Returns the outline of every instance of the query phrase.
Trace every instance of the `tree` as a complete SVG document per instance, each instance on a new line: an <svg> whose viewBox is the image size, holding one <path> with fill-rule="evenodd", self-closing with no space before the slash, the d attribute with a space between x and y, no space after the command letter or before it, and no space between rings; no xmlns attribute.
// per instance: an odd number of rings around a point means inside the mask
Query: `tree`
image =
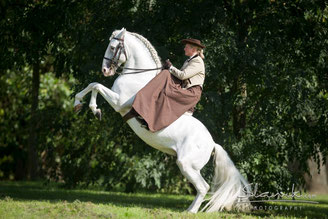
<svg viewBox="0 0 328 219"><path fill-rule="evenodd" d="M4 60L1 64L2 69L10 69L19 68L26 65L30 66L33 72L32 81L30 88L30 102L31 106L30 110L29 127L28 154L27 164L28 170L28 178L31 179L38 177L38 146L39 112L39 93L40 75L50 71L52 66L59 77L62 73L64 65L69 61L67 58L67 50L71 49L71 45L67 33L72 30L70 25L73 20L73 16L78 17L78 4L67 1L56 2L44 0L46 1L28 1L2 2L1 9L2 13L1 22L1 59ZM64 16L57 16L60 14Z"/></svg>

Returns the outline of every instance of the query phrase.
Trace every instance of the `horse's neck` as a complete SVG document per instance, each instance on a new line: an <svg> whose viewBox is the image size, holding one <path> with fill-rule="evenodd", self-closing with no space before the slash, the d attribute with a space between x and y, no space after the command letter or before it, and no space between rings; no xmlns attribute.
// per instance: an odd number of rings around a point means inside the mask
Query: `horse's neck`
<svg viewBox="0 0 328 219"><path fill-rule="evenodd" d="M157 68L156 63L151 55L149 51L141 41L135 37L130 35L126 35L125 42L125 46L128 52L128 59L124 66L126 68L144 69L148 69ZM123 75L119 76L116 80L113 87L125 93L125 96L133 96L151 80L155 77L159 70L151 71L147 71L142 73L134 74L124 74L124 73L135 72L139 70L129 70L125 69L123 71Z"/></svg>

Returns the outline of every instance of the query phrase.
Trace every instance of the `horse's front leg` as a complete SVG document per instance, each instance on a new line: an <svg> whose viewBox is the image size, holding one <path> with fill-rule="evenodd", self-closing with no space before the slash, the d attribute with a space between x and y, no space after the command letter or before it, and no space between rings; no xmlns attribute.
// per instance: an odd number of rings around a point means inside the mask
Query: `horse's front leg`
<svg viewBox="0 0 328 219"><path fill-rule="evenodd" d="M75 112L79 112L82 108L82 104L81 102L85 95L88 94L97 83L96 82L92 82L94 83L91 83L84 89L80 92L75 95L74 108Z"/></svg>
<svg viewBox="0 0 328 219"><path fill-rule="evenodd" d="M122 101L122 99L119 94L118 94L114 92L110 89L98 83L92 87L92 93L89 106L92 111L97 118L101 120L101 110L97 108L96 100L97 98L97 94L100 93L109 104L113 107L115 111L121 113L121 115L124 115L129 109L133 102L134 98L130 98L130 99L126 101Z"/></svg>
<svg viewBox="0 0 328 219"><path fill-rule="evenodd" d="M88 85L88 87L83 90L77 94L76 93L75 99L74 108L77 113L82 108L82 104L81 102L84 96L91 91L92 91L92 93L89 106L93 113L99 118L101 117L101 113L100 109L97 109L96 99L97 97L98 91L102 95L111 106L117 111L121 108L119 104L119 100L120 96L116 93L111 90L100 84L95 82Z"/></svg>

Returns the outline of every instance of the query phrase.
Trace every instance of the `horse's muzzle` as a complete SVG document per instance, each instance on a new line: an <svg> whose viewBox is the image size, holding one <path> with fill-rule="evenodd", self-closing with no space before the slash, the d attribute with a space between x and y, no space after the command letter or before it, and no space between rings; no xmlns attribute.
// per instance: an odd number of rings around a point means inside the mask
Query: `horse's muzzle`
<svg viewBox="0 0 328 219"><path fill-rule="evenodd" d="M106 77L113 76L115 74L115 70L112 68L103 67L102 70L104 76Z"/></svg>

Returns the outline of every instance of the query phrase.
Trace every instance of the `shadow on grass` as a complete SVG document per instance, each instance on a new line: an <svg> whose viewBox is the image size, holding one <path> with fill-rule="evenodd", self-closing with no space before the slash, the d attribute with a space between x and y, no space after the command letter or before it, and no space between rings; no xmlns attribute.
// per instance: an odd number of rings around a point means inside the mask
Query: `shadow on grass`
<svg viewBox="0 0 328 219"><path fill-rule="evenodd" d="M91 202L95 204L109 204L120 207L137 207L153 209L156 208L164 208L176 212L183 212L191 203L192 199L188 196L160 194L143 194L139 193L133 194L128 194L116 192L108 192L93 190L73 190L61 189L56 186L43 186L42 183L32 182L0 182L0 199L4 199L7 196L15 200L26 201L45 201L54 202L54 203L63 201L72 202L78 200L82 202ZM235 216L240 216L247 215L255 217L268 217L272 216L291 217L302 218L306 217L311 218L328 218L328 197L320 197L316 199L320 203L315 205L311 204L281 203L259 203L253 211L249 213L225 212L231 214L235 214Z"/></svg>
<svg viewBox="0 0 328 219"><path fill-rule="evenodd" d="M117 192L111 192L87 190L63 189L53 186L43 186L42 183L30 182L0 182L0 199L7 197L7 196L15 200L28 201L36 200L37 201L43 201L58 202L62 201L73 202L77 200L84 202L91 202L95 204L110 204L118 206L129 207L134 206L146 208L167 208L173 211L182 211L186 209L191 202L191 200L177 195L155 194L143 194L139 193L133 194L129 194Z"/></svg>

